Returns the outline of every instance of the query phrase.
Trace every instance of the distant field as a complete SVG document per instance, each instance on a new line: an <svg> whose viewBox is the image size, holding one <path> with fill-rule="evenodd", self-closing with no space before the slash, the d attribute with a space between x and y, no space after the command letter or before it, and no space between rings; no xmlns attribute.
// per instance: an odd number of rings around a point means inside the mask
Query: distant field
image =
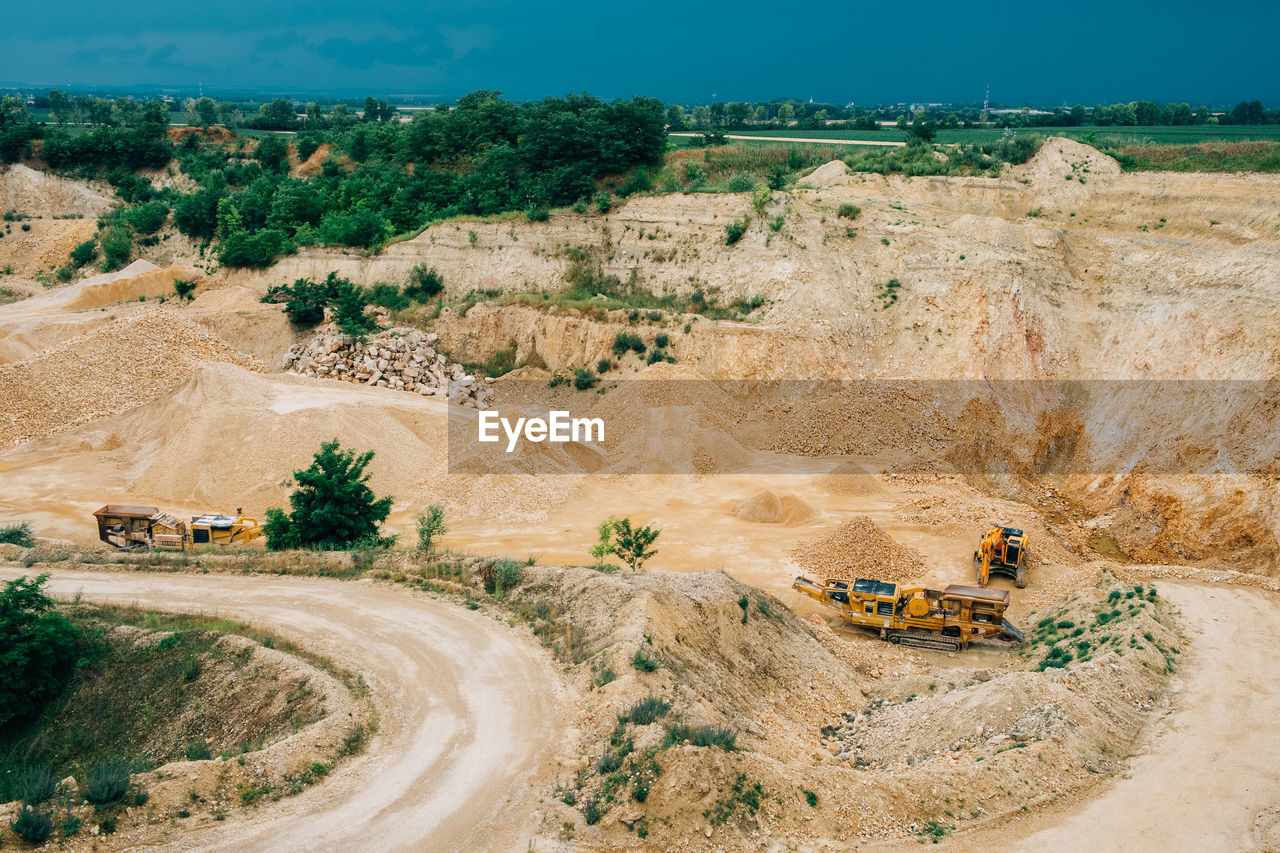
<svg viewBox="0 0 1280 853"><path fill-rule="evenodd" d="M1280 125L1240 126L1195 125L1195 126L1108 127L1092 126L1021 128L1014 131L1021 135L1065 136L1079 138L1094 134L1099 144L1124 145L1161 145L1197 143L1207 141L1280 141ZM908 134L895 128L886 128L879 131L775 129L732 131L735 136L765 136L829 140L904 141ZM948 143L987 142L997 140L1005 131L1000 128L940 130L937 137L937 142Z"/></svg>

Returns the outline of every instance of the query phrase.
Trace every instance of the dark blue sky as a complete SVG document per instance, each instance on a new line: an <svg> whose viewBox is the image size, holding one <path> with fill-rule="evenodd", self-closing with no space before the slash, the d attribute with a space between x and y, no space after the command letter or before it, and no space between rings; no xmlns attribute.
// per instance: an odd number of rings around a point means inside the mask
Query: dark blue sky
<svg viewBox="0 0 1280 853"><path fill-rule="evenodd" d="M1145 98L1210 104L1258 98L1271 105L1280 102L1280 78L1275 61L1280 2L1186 2L963 3L952 0L868 4L843 0L820 4L693 2L657 3L353 0L219 0L202 4L132 0L53 2L7 4L0 29L0 84L123 87L141 85L275 91L430 95L450 98L478 88L500 89L516 100L585 90L606 98L644 94L679 101L748 100L789 97L861 102L981 100L987 82L994 100L1008 104L1117 102Z"/></svg>

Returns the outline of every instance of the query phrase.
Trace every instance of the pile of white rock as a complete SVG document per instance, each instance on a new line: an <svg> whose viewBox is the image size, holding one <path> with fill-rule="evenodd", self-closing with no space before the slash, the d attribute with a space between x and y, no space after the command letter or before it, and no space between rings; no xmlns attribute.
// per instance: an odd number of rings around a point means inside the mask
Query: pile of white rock
<svg viewBox="0 0 1280 853"><path fill-rule="evenodd" d="M455 404L478 409L489 408L494 392L489 379L468 374L460 364L448 362L446 356L436 350L437 335L410 328L397 327L387 328L363 341L341 333L332 322L318 327L317 333L310 341L291 347L284 356L284 369L297 374L447 398Z"/></svg>

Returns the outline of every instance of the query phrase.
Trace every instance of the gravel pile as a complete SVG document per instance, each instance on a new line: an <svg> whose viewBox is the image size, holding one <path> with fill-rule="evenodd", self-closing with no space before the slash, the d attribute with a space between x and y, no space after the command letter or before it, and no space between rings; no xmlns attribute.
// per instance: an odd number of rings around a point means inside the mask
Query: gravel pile
<svg viewBox="0 0 1280 853"><path fill-rule="evenodd" d="M4 401L0 417L0 447L58 433L91 421L120 413L158 398L190 378L201 361L225 362L261 372L261 365L203 328L168 310L155 308L117 320L18 362L0 366L0 400Z"/></svg>
<svg viewBox="0 0 1280 853"><path fill-rule="evenodd" d="M923 560L917 552L897 543L866 516L855 516L828 535L798 547L791 552L792 556L801 567L816 580L834 579L851 580L864 577L893 582L903 581L917 576L923 571Z"/></svg>

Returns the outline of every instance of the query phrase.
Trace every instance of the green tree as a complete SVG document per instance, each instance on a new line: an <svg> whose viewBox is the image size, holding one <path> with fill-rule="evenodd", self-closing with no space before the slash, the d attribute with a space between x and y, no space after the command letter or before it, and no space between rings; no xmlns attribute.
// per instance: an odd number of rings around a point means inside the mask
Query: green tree
<svg viewBox="0 0 1280 853"><path fill-rule="evenodd" d="M58 125L65 125L73 116L74 111L71 99L62 90L53 89L48 92L51 113Z"/></svg>
<svg viewBox="0 0 1280 853"><path fill-rule="evenodd" d="M617 520L615 516L610 516L597 526L598 542L590 548L590 554L596 561L597 565L603 565L605 560L609 555L614 554L614 548L612 540L613 530Z"/></svg>
<svg viewBox="0 0 1280 853"><path fill-rule="evenodd" d="M218 106L211 98L205 97L201 97L195 104L194 112L199 126L207 130L208 128L217 123L218 117Z"/></svg>
<svg viewBox="0 0 1280 853"><path fill-rule="evenodd" d="M34 578L22 577L6 583L0 595L0 730L12 720L29 718L40 711L45 703L60 693L74 671L80 632L63 616L54 609L54 601L41 589L50 575L43 574Z"/></svg>
<svg viewBox="0 0 1280 853"><path fill-rule="evenodd" d="M416 520L416 531L418 539L418 550L424 553L432 553L435 539L449 532L444 519L444 507L438 503L428 506L425 513L419 513Z"/></svg>
<svg viewBox="0 0 1280 853"><path fill-rule="evenodd" d="M617 519L613 526L612 552L616 555L635 572L641 572L646 561L656 554L657 550L650 547L661 532L646 526L633 528L629 518Z"/></svg>
<svg viewBox="0 0 1280 853"><path fill-rule="evenodd" d="M377 498L367 484L370 476L365 470L375 455L372 450L359 454L354 451L341 449L337 438L324 443L314 455L313 463L307 469L293 471L292 482L297 486L289 496L290 512L274 507L268 510L264 527L268 547L273 550L292 548L315 548L325 550L343 550L358 546L389 544L389 538L379 537L379 528L389 514L393 501L390 496Z"/></svg>

